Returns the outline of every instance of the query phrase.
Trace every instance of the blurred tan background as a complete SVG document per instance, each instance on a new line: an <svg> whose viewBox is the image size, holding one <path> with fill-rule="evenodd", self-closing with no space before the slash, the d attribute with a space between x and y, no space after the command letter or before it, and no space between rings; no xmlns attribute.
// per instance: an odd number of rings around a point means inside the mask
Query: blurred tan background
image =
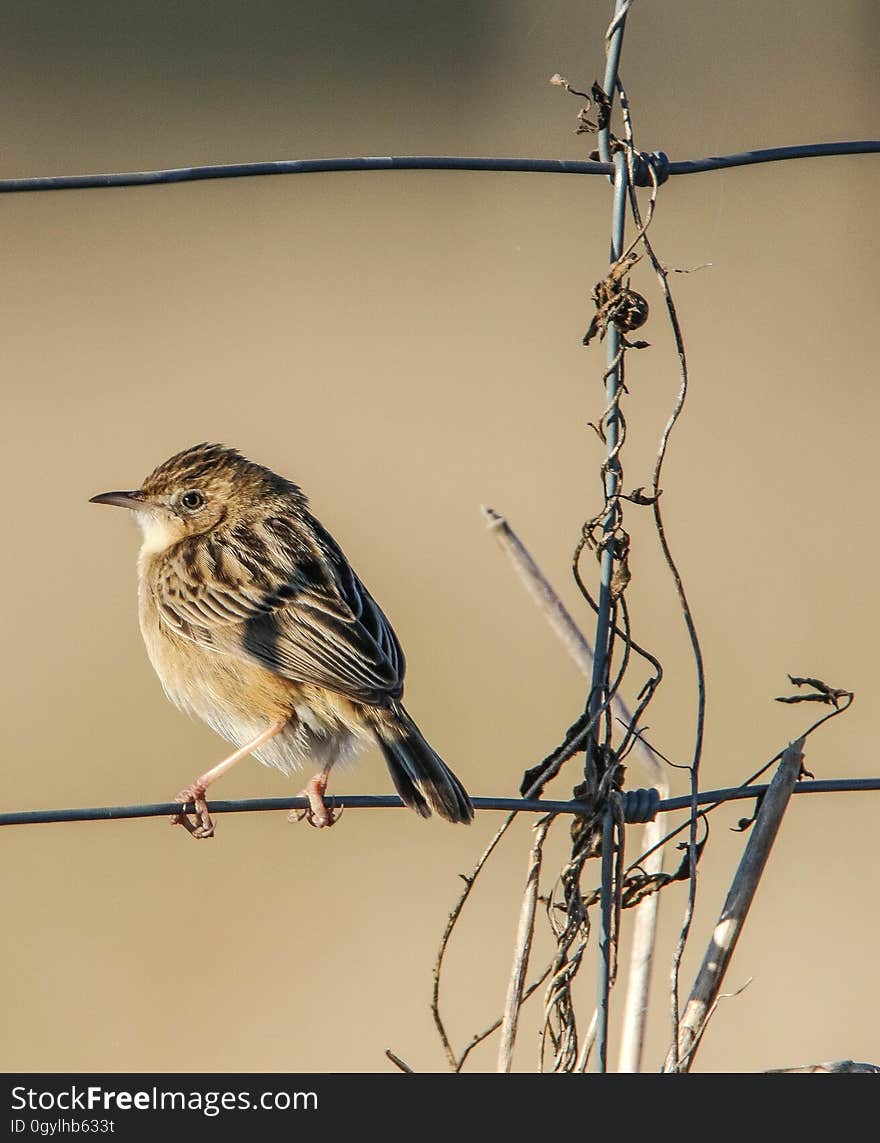
<svg viewBox="0 0 880 1143"><path fill-rule="evenodd" d="M168 705L147 662L135 621L135 529L124 515L87 505L94 492L135 485L166 455L203 439L224 441L300 482L397 628L409 658L408 707L475 795L513 795L524 769L553 746L584 704L585 686L483 529L481 502L505 513L587 628L568 565L581 522L600 507L599 445L586 423L600 416L603 347L582 348L591 291L607 260L610 191L604 179L523 175L401 173L268 178L156 188L6 196L0 204L5 558L2 562L4 809L162 801L225 753L224 742ZM710 693L703 785L734 784L795 735L816 709L780 707L788 673L815 674L858 693L854 710L811 741L807 762L818 777L877 774L876 442L877 158L853 156L677 178L663 188L653 238L667 264L712 267L673 279L692 365L692 395L673 442L664 483L665 518L703 638ZM3 829L3 1069L386 1071L389 1046L419 1071L444 1067L428 1010L434 949L461 882L499 820L486 812L467 830L392 811L353 812L323 834L272 815L222 816L214 842L197 845L159 820ZM555 70L586 86L601 73L609 2L541 2L106 4L4 6L2 175L6 177L333 155L428 153L584 157L593 143L573 133L579 103L546 82ZM692 1L634 6L622 57L640 145L679 159L782 144L871 137L877 130L877 8L869 2L707 5ZM745 1071L844 1057L878 1061L875 878L880 796L798 797L791 807L726 986L752 985L720 1008L699 1056L699 1069ZM450 1030L461 1045L502 1008L529 834L526 822L501 851L450 952L445 994ZM695 698L693 670L678 609L643 510L631 509L634 633L664 661L667 680L648 716L653 738L678 760L689 758ZM652 278L639 270L638 285L654 304L649 351L630 358L625 487L648 483L656 443L679 381ZM682 989L686 993L740 852L743 802L715 814ZM661 1064L669 1037L667 975L685 891L665 893L646 1068ZM247 761L217 787L217 797L295 794L297 784ZM333 780L337 794L391 791L378 751ZM533 1069L537 1038L526 1022L516 1066ZM593 962L584 968L580 1011L592 1013ZM494 1067L495 1041L471 1059L480 1070ZM566 797L577 777L571 768L551 789Z"/></svg>

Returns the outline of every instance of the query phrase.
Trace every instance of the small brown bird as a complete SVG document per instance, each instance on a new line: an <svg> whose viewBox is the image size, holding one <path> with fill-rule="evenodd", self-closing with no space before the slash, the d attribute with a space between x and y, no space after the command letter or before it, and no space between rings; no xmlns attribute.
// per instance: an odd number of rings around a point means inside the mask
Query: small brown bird
<svg viewBox="0 0 880 1143"><path fill-rule="evenodd" d="M90 502L130 508L144 536L138 560L140 626L150 660L169 698L180 708L199 717L238 748L180 792L176 800L196 808L193 820L183 810L171 818L198 839L214 835L205 797L208 786L248 754L288 774L310 759L321 767L305 788L310 804L307 820L319 827L332 825L335 818L323 799L332 765L370 742L378 742L402 802L426 818L433 810L450 822L471 822L474 808L462 784L429 745L401 703L405 665L403 652L388 620L354 572L338 545L309 511L307 499L298 486L227 447L205 443L184 450L158 466L137 491L100 493Z"/></svg>

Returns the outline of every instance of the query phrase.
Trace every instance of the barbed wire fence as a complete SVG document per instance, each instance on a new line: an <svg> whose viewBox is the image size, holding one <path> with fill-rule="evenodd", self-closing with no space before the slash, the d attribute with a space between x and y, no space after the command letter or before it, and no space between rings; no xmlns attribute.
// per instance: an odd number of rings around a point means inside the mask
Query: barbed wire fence
<svg viewBox="0 0 880 1143"><path fill-rule="evenodd" d="M699 781L706 707L704 670L697 628L664 526L661 478L670 440L687 398L689 380L685 342L669 283L671 271L657 256L649 235L663 184L671 177L767 162L880 152L879 140L809 144L674 162L661 151L641 153L635 147L632 112L619 73L625 26L634 0L617 0L605 40L605 75L586 94L558 75L550 81L582 100L578 132L597 136L597 151L585 161L435 156L347 158L250 163L136 172L0 180L0 193L149 186L212 179L313 173L436 170L604 175L613 183L609 270L592 291L595 308L583 342L605 341L604 409L593 427L606 448L601 470L603 508L584 524L571 564L576 585L595 616L595 637L588 642L507 520L486 508L487 523L541 610L589 682L586 704L557 747L523 775L519 798L473 798L475 809L508 814L470 873L442 934L433 972L432 1015L450 1069L460 1073L476 1046L499 1032L498 1071L511 1071L522 1005L543 986L539 1070L585 1072L594 1053L596 1071L607 1071L610 999L616 979L621 912L631 907L636 913L623 1018L619 1071L640 1071L654 952L659 891L675 882L687 882L686 906L669 970L671 1042L663 1071L688 1072L720 998L723 979L791 794L880 791L880 778L816 780L803 768L804 743L820 726L850 709L854 695L813 677L789 676L797 692L778 698L783 703L822 703L826 711L738 786L706 791ZM521 813L537 813L503 1013L461 1049L454 1048L440 1009L444 957L476 884L509 828ZM684 764L666 758L641 730L644 714L663 679L662 662L633 638L627 604L630 538L624 511L649 509L664 562L675 587L693 658L697 699L691 758ZM627 354L646 350L647 342L629 339L648 319L648 303L630 284L640 262L656 276L679 361L679 390L660 439L650 487L623 491ZM694 918L699 862L708 838L707 816L723 803L753 798L757 810L738 827L750 835L693 987L683 1007L679 977ZM181 810L177 803L0 812L0 826L165 816ZM595 1012L584 1022L573 989L590 942L593 910L598 909L598 967ZM547 837L561 818L571 821L570 855L543 895L540 891ZM306 797L211 801L212 814L308 808ZM539 904L546 916L555 952L530 983L526 984ZM545 799L542 791L570 760L583 756L585 769L569 800ZM619 694L634 657L651 671L630 711ZM624 762L635 752L655 781L650 789L624 790ZM402 808L397 796L336 796L345 809ZM684 832L684 857L675 871L663 872L664 847ZM839 1061L783 1071L878 1071L873 1065ZM668 765L688 771L689 794L669 798ZM625 862L627 827L645 825L638 858ZM580 566L587 550L597 558L598 584L594 597ZM584 889L583 878L590 861L599 862L599 885ZM684 821L667 831L664 815L684 811ZM403 1071L413 1069L390 1049L387 1056ZM611 128L616 100L622 127L617 135ZM634 236L625 242L627 219L633 224ZM775 765L770 782L758 780Z"/></svg>

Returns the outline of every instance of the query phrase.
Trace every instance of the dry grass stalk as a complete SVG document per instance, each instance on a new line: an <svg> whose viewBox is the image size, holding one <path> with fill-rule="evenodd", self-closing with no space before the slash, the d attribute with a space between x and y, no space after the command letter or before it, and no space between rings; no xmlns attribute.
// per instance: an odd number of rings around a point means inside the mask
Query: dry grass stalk
<svg viewBox="0 0 880 1143"><path fill-rule="evenodd" d="M508 1073L511 1069L520 1009L523 999L523 992L533 936L544 841L553 819L552 815L542 819L536 826L534 839L530 852L526 885L523 898L511 972L501 1026L497 1071L501 1073Z"/></svg>

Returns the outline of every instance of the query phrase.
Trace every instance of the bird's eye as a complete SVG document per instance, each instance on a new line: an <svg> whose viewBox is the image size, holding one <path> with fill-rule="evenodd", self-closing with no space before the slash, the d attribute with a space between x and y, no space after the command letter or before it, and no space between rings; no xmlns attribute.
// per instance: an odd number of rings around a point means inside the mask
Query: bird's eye
<svg viewBox="0 0 880 1143"><path fill-rule="evenodd" d="M205 499L203 494L197 490L191 490L184 493L181 497L180 503L186 509L190 511L196 511L204 505Z"/></svg>

